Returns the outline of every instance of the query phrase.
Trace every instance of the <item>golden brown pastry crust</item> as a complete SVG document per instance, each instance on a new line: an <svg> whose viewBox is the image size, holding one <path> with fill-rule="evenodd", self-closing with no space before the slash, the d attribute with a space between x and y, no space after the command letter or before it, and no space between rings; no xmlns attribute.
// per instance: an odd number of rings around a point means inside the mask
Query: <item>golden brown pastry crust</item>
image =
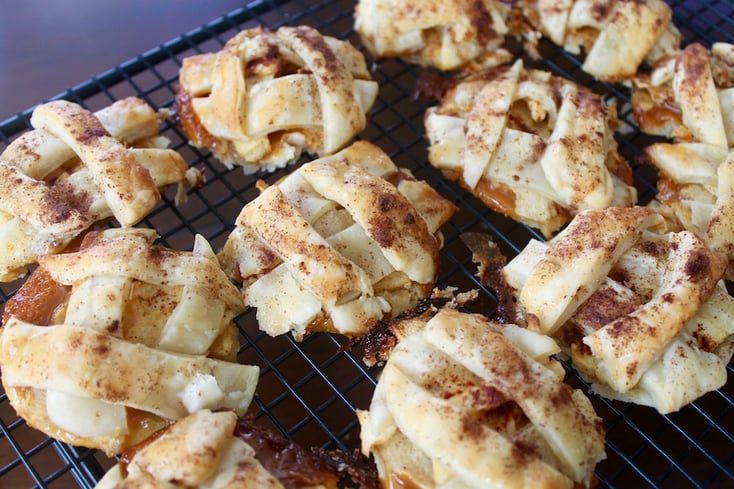
<svg viewBox="0 0 734 489"><path fill-rule="evenodd" d="M177 97L177 117L192 144L210 149L227 166L241 165L247 174L263 169L271 170L296 161L304 151L311 154L328 155L342 148L365 127L367 114L377 96L377 83L371 80L363 55L348 42L322 35L308 26L280 27L275 31L258 28L244 30L228 41L221 51L184 58L180 74L180 87Z"/></svg>
<svg viewBox="0 0 734 489"><path fill-rule="evenodd" d="M155 232L143 229L112 229L88 234L79 251L43 257L41 263L17 294L6 304L4 322L0 338L0 362L3 372L2 383L14 409L32 426L67 443L98 448L112 455L145 437L154 430L197 409L227 407L243 413L252 398L259 369L234 363L238 349L238 331L231 320L245 308L237 290L221 269L212 250L203 238L197 237L193 252L179 252L151 245Z"/></svg>
<svg viewBox="0 0 734 489"><path fill-rule="evenodd" d="M595 463L604 458L604 430L589 401L581 391L574 391L562 382L564 369L550 356L559 350L549 337L511 325L500 325L482 317L444 308L432 317L422 319L422 325L413 325L415 332L402 339L392 351L381 375L369 411L359 411L363 454L374 454L383 486L401 482L418 487L434 487L452 482L463 487L588 487L592 482Z"/></svg>
<svg viewBox="0 0 734 489"><path fill-rule="evenodd" d="M216 412L201 410L181 419L137 451L124 468L118 464L113 467L97 485L96 489L164 487L208 488L246 488L257 487L279 489L284 488L256 459L254 449L233 435L237 420L236 414L230 411Z"/></svg>
<svg viewBox="0 0 734 489"><path fill-rule="evenodd" d="M171 184L194 185L201 177L196 170L188 169L182 157L173 150L166 149L169 140L159 136L159 122L153 109L140 99L129 97L93 114L76 104L65 101L55 101L40 105L34 110L31 121L35 129L16 138L0 155L0 250L0 280L7 281L17 278L41 255L58 252L92 223L114 216L122 226L132 226L143 218L159 201L159 189Z"/></svg>
<svg viewBox="0 0 734 489"><path fill-rule="evenodd" d="M468 189L494 210L537 228L548 238L581 210L633 205L637 195L628 165L620 156L612 133L616 120L599 96L571 82L541 71L524 69L520 60L511 66L474 74L458 81L455 87L448 91L439 105L428 109L425 119L426 131L430 142L429 162Z"/></svg>
<svg viewBox="0 0 734 489"><path fill-rule="evenodd" d="M509 8L501 2L493 0L472 1L468 0L401 0L397 1L375 0L360 0L355 8L355 29L372 56L378 58L401 57L411 62L444 70L454 70L472 63L478 64L487 63L495 64L499 60L506 61L510 54L500 48L508 30L506 23Z"/></svg>
<svg viewBox="0 0 734 489"><path fill-rule="evenodd" d="M503 274L518 305L520 314L531 328L554 336L569 352L576 369L595 384L593 388L604 395L654 407L662 413L675 411L707 392L719 388L726 380L726 366L734 349L734 329L730 320L734 315L734 300L729 296L721 279L726 261L722 255L708 248L702 240L689 232L658 234L653 231L664 219L648 207L633 207L581 213L569 224L568 228L547 244L532 240L520 254L505 266Z"/></svg>
<svg viewBox="0 0 734 489"><path fill-rule="evenodd" d="M58 138L77 154L89 170L93 178L99 182L106 201L122 226L129 226L135 224L156 204L160 197L158 190L149 172L141 166L123 144L109 134L100 121L90 112L70 102L58 101L41 105L34 110L31 122L36 129L43 130Z"/></svg>
<svg viewBox="0 0 734 489"><path fill-rule="evenodd" d="M666 229L672 231L687 230L702 238L709 247L726 255L730 263L734 255L734 218L731 189L734 141L734 44L715 43L710 50L699 44L693 43L674 56L658 63L650 74L635 79L632 105L635 118L642 131L672 138L672 142L655 143L645 149L646 160L658 170L657 196L651 205L666 217ZM733 276L730 269L726 277Z"/></svg>
<svg viewBox="0 0 734 489"><path fill-rule="evenodd" d="M697 142L725 148L734 147L734 74L734 45L726 43L715 43L710 50L698 43L694 43L656 63L651 72L637 77L633 81L632 107L635 120L643 132L671 137L677 142Z"/></svg>
<svg viewBox="0 0 734 489"><path fill-rule="evenodd" d="M703 143L657 143L645 149L646 159L660 171L657 186L658 194L649 205L665 216L665 229L669 231L689 231L700 237L709 247L725 256L728 261L726 277L731 278L734 273L731 268L734 258L734 198L732 192L734 181L734 151Z"/></svg>
<svg viewBox="0 0 734 489"><path fill-rule="evenodd" d="M393 316L410 308L430 292L438 272L439 252L442 242L440 228L455 211L455 207L424 182L418 181L407 171L398 169L384 152L370 143L358 142L336 154L310 162L267 189L243 208L219 258L228 274L242 282L246 304L257 307L260 327L273 336L291 330L298 339L313 331L334 331L350 336L359 336L384 316Z"/></svg>
<svg viewBox="0 0 734 489"><path fill-rule="evenodd" d="M584 54L582 69L599 80L610 82L620 82L634 77L644 62L651 64L677 50L682 36L671 22L673 10L662 0L536 0L519 2L515 9L521 11L525 22L511 28L512 33L525 35L529 53L539 58L537 42L542 35L574 55Z"/></svg>
<svg viewBox="0 0 734 489"><path fill-rule="evenodd" d="M337 450L307 449L273 431L256 424L254 417L238 417L231 411L212 411L204 409L187 416L123 453L118 464L111 468L94 489L148 488L152 483L175 488L249 488L256 489L267 487L294 489L333 489L344 486L340 482L354 482L359 488L374 489L378 487L374 466L366 458ZM350 477L349 481L340 479Z"/></svg>

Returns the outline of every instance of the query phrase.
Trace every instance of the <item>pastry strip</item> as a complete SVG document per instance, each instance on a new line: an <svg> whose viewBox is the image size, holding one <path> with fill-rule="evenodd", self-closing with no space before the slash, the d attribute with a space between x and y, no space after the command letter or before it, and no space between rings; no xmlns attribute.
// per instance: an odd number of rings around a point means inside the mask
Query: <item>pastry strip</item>
<svg viewBox="0 0 734 489"><path fill-rule="evenodd" d="M113 138L99 121L92 114L76 105L65 101L55 101L40 106L34 111L31 122L35 128L45 130L60 139L77 153L103 189L107 202L114 215L123 226L128 226L136 223L152 209L160 197L157 187L147 171L137 163L135 159L120 142Z"/></svg>

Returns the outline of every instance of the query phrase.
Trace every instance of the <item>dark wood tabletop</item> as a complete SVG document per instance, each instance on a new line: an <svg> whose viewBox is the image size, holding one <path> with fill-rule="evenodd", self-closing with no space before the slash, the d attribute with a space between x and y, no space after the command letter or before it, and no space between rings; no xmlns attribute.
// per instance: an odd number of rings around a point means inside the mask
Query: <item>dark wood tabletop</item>
<svg viewBox="0 0 734 489"><path fill-rule="evenodd" d="M0 18L0 121L5 120L109 69L199 26L248 3L241 0L120 0L109 1L79 0L73 1L24 0L6 5Z"/></svg>

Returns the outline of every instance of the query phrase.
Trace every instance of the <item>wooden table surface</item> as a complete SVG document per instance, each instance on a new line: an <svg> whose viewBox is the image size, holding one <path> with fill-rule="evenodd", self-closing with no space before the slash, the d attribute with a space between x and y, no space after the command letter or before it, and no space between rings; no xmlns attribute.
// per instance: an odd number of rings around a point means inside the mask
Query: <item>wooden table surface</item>
<svg viewBox="0 0 734 489"><path fill-rule="evenodd" d="M122 0L103 1L84 0L25 0L5 3L0 19L0 121L5 120L111 68L178 36L245 5L248 1L224 0Z"/></svg>

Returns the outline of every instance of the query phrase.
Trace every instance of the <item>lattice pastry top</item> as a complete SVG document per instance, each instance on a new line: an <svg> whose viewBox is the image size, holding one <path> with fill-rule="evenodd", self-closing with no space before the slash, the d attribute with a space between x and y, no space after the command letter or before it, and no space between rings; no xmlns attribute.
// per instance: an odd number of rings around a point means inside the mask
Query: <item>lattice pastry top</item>
<svg viewBox="0 0 734 489"><path fill-rule="evenodd" d="M682 143L676 144L658 143L645 148L647 158L659 171L657 186L658 192L656 198L650 205L660 212L666 219L665 230L670 231L686 230L692 232L704 240L708 247L726 256L728 260L726 278L734 277L732 266L734 262L734 149L730 150L723 147L700 143Z"/></svg>
<svg viewBox="0 0 734 489"><path fill-rule="evenodd" d="M407 170L399 169L382 150L368 142L359 141L338 153L310 162L268 188L242 209L232 232L219 256L222 265L234 279L242 282L246 304L256 307L260 328L272 336L292 331L297 339L315 331L332 331L351 336L361 335L371 325L385 316L394 316L414 306L420 298L430 293L437 275L442 237L439 229L454 213L455 207L424 182L416 180Z"/></svg>
<svg viewBox="0 0 734 489"><path fill-rule="evenodd" d="M238 346L238 332L231 319L244 309L239 293L221 269L207 241L197 236L193 252L180 252L151 245L156 232L145 229L112 229L87 234L79 251L42 257L38 268L5 306L3 327L0 336L0 361L3 385L13 407L32 426L53 437L72 444L99 448L114 455L169 422L201 408L231 408L242 414L250 403L258 377L258 368L235 363Z"/></svg>
<svg viewBox="0 0 734 489"><path fill-rule="evenodd" d="M241 165L247 174L262 169L272 170L296 161L303 151L321 155L331 154L342 148L366 126L366 115L374 102L378 89L377 83L371 80L363 55L348 42L322 35L314 29L306 26L280 28L273 32L260 27L244 30L228 41L221 51L184 58L180 74L180 88L176 98L177 118L193 145L209 148L226 166Z"/></svg>
<svg viewBox="0 0 734 489"><path fill-rule="evenodd" d="M734 181L734 72L734 44L716 43L710 51L699 44L691 44L677 55L657 64L649 75L641 76L635 80L632 102L635 118L643 131L674 138L673 143L657 143L645 148L646 160L659 170L657 197L651 204L666 217L667 229L671 231L688 230L703 238L709 247L726 255L731 263L734 256L734 199L732 192ZM734 276L731 269L726 276Z"/></svg>
<svg viewBox="0 0 734 489"><path fill-rule="evenodd" d="M123 454L124 464L120 463L111 468L97 484L94 489L172 488L201 489L256 489L294 487L301 489L336 488L339 477L311 453L285 440L267 439L253 445L247 442L252 434L242 429L246 427L233 411L212 412L206 408L187 416L133 449L131 455ZM270 448L271 444L288 448L288 452L263 453L262 448Z"/></svg>
<svg viewBox="0 0 734 489"><path fill-rule="evenodd" d="M520 254L506 265L502 273L520 309L506 320L525 321L530 329L552 335L570 352L574 367L594 384L594 389L606 396L655 407L661 414L674 411L707 392L718 389L726 382L726 367L734 349L734 298L730 297L721 278L725 260L689 231L659 235L653 231L663 219L648 206L585 212L576 216L566 229L547 244L532 240Z"/></svg>
<svg viewBox="0 0 734 489"><path fill-rule="evenodd" d="M635 76L642 62L651 64L678 50L682 36L671 21L672 11L664 0L531 0L519 2L515 9L521 11L525 23L514 22L511 28L513 34L521 34L527 39L526 48L533 57L540 58L537 43L540 36L545 36L557 45L575 55L586 54L581 68L596 78L608 82L619 82Z"/></svg>
<svg viewBox="0 0 734 489"><path fill-rule="evenodd" d="M641 75L633 80L634 91L631 99L634 117L641 130L645 132L674 138L676 142L697 142L727 148L734 148L734 45L726 43L715 43L710 51L700 44L694 42L681 51L658 62L649 74Z"/></svg>
<svg viewBox="0 0 734 489"><path fill-rule="evenodd" d="M474 62L481 64L488 62L492 63L497 58L506 60L510 54L499 48L504 42L508 28L506 24L508 9L502 2L493 0L476 1L472 0L401 0L397 1L379 0L360 0L355 7L355 29L371 54L376 58L401 57L411 62L446 70L453 70Z"/></svg>
<svg viewBox="0 0 734 489"><path fill-rule="evenodd" d="M362 452L374 455L384 487L414 487L519 488L536 487L553 488L590 487L596 463L604 458L604 429L589 400L580 390L573 390L563 382L564 372L562 365L549 357L560 350L555 342L546 336L511 324L501 325L481 316L444 308L426 322L423 328L401 340L393 350L381 374L369 410L357 412L361 426Z"/></svg>
<svg viewBox="0 0 734 489"><path fill-rule="evenodd" d="M68 101L55 101L38 106L32 114L31 122L35 129L25 133L11 143L0 156L0 280L9 281L18 278L39 256L60 251L76 236L95 222L114 216L122 226L131 226L141 220L160 201L159 188L172 184L195 185L202 177L195 169L188 169L184 159L176 152L167 148L169 140L159 135L159 121L153 109L140 99L131 97L119 101L95 113Z"/></svg>
<svg viewBox="0 0 734 489"><path fill-rule="evenodd" d="M616 122L614 109L606 106L600 96L574 83L541 71L524 69L520 60L512 65L474 74L461 80L445 94L440 104L426 110L425 125L429 142L429 161L450 178L458 181L493 209L539 229L547 238L581 210L633 205L637 197L629 167L619 154L612 130Z"/></svg>

